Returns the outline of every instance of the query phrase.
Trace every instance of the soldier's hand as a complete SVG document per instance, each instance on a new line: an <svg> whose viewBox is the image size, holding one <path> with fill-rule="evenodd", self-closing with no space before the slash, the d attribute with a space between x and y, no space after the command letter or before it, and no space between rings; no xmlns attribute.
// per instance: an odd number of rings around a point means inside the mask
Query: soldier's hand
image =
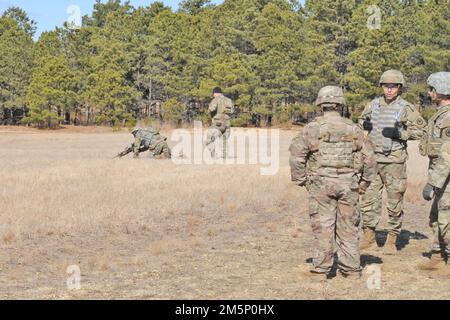
<svg viewBox="0 0 450 320"><path fill-rule="evenodd" d="M426 201L431 201L433 199L435 191L435 187L428 183L424 188L422 193L423 197Z"/></svg>
<svg viewBox="0 0 450 320"><path fill-rule="evenodd" d="M396 128L384 128L382 132L382 135L385 137L393 139L400 139L401 135L400 131Z"/></svg>
<svg viewBox="0 0 450 320"><path fill-rule="evenodd" d="M359 185L359 193L360 195L364 195L365 194L367 190L370 185L370 182L363 180Z"/></svg>
<svg viewBox="0 0 450 320"><path fill-rule="evenodd" d="M367 131L372 131L373 129L373 125L369 118L365 118L367 119L363 122L363 129Z"/></svg>

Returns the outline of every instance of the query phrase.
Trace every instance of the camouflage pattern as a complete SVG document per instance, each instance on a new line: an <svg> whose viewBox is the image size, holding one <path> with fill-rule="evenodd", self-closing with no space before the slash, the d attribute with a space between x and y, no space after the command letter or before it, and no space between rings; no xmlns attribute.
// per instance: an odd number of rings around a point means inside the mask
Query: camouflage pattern
<svg viewBox="0 0 450 320"><path fill-rule="evenodd" d="M348 119L342 118L337 111L329 111L305 127L303 131L293 139L290 148L290 161L292 181L301 186L306 186L312 198L310 205L311 222L316 240L312 271L322 273L328 273L333 265L334 253L336 249L339 261L338 266L341 272L347 275L360 274L359 235L360 216L356 209L359 195L358 184L362 181L371 182L376 176L376 160L371 143L364 139L364 133Z"/></svg>
<svg viewBox="0 0 450 320"><path fill-rule="evenodd" d="M345 105L346 103L343 91L340 87L332 86L326 86L321 89L318 94L315 104L319 106L325 103L337 105Z"/></svg>
<svg viewBox="0 0 450 320"><path fill-rule="evenodd" d="M403 217L403 205L407 184L406 162L408 158L407 145L407 140L419 140L425 135L426 122L414 106L399 97L388 105L383 97L374 100L365 108L359 120L360 127L363 128L363 121L369 118L372 123L374 128L369 134L369 138L374 145L378 166L378 175L376 179L361 199L360 204L360 209L363 216L363 228L370 228L375 229L380 219L381 213L383 188L386 188L387 194L387 208L389 215L388 232L397 235L401 232ZM398 140L387 138L382 135L383 129L397 126L402 136ZM391 113L389 109L394 110Z"/></svg>
<svg viewBox="0 0 450 320"><path fill-rule="evenodd" d="M163 136L156 130L152 128L145 129L139 128L132 131L135 138L135 142L134 140L133 147L134 157L138 158L140 153L148 150L152 153L153 157L157 157L161 158L170 159L171 157L171 151L167 143L167 138Z"/></svg>
<svg viewBox="0 0 450 320"><path fill-rule="evenodd" d="M320 189L318 171L318 163L314 157L310 157L306 163L305 166L306 175L307 177L305 185L306 189L310 195L309 200L309 214L311 226L316 241L320 241L318 237L320 229L320 223L318 213L318 203L312 195L319 193ZM301 154L303 146L304 146L302 134L298 134L292 141L289 150L292 155L290 159L291 162L292 176L293 181L296 181L295 174L299 172L293 168L300 167L302 164L298 162L298 159L293 156Z"/></svg>
<svg viewBox="0 0 450 320"><path fill-rule="evenodd" d="M399 84L403 86L403 88L406 84L406 82L403 73L397 70L389 70L385 72L384 72L380 78L379 85L385 84Z"/></svg>
<svg viewBox="0 0 450 320"><path fill-rule="evenodd" d="M222 95L219 95L212 100L209 106L209 111L213 117L212 121L212 125L209 129L207 135L207 139L206 143L211 153L212 157L215 157L216 153L215 146L214 142L219 139L222 139L222 156L225 158L227 154L227 145L231 132L231 120L230 115L234 114L234 107L232 101L228 98Z"/></svg>
<svg viewBox="0 0 450 320"><path fill-rule="evenodd" d="M438 94L440 94L450 96L450 72L438 72L433 74L428 78L427 83L429 86L434 88Z"/></svg>
<svg viewBox="0 0 450 320"><path fill-rule="evenodd" d="M382 212L382 199L384 186L386 187L387 197L388 225L386 229L391 233L399 235L401 231L404 211L403 210L403 200L407 187L407 168L406 163L378 163L378 173L376 178L369 187L364 195L361 196L360 205L360 209L363 216L363 227L375 230L380 220Z"/></svg>
<svg viewBox="0 0 450 320"><path fill-rule="evenodd" d="M448 252L449 250L448 246L450 235L450 188L449 184L450 176L450 104L445 106L440 107L438 111L429 121L426 138L423 139L420 147L421 153L426 155L430 158L429 173L429 184L437 188L430 215L430 225L433 231L432 252L439 252L441 247L445 247Z"/></svg>

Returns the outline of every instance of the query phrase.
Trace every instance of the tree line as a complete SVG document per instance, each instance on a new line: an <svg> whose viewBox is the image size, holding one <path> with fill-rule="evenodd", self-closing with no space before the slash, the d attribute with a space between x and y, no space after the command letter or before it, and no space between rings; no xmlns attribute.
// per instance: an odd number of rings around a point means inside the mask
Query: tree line
<svg viewBox="0 0 450 320"><path fill-rule="evenodd" d="M302 117L306 112L314 110L313 103L321 86L332 84L343 86L350 108L356 112L368 100L379 94L378 81L382 72L388 69L399 69L405 74L408 84L405 96L412 103L427 105L426 80L430 73L450 69L450 0L307 0L302 4L296 0L225 0L221 5L212 5L209 0L183 0L176 11L157 1L146 7L133 7L128 1L112 0L104 2L97 0L90 15L83 16L81 28L65 25L44 33L35 42L36 23L19 7L10 7L0 17L0 121L19 115L22 123L43 127L51 127L60 123L109 125L113 126L134 125L136 120L154 113L155 105L161 119L179 124L184 119L207 120L209 116L205 109L214 86L221 86L226 96L232 98L240 111L233 120L235 125L247 125L258 120L283 124Z"/></svg>

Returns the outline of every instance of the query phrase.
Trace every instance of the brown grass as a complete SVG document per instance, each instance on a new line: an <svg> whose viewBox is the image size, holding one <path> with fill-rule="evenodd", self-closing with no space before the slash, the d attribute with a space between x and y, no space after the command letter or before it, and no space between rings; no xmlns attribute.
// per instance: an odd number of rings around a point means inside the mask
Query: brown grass
<svg viewBox="0 0 450 320"><path fill-rule="evenodd" d="M290 183L287 147L296 131L282 131L281 167L278 176L262 177L257 166L178 166L169 161L154 161L147 158L112 160L113 156L132 140L127 131L119 132L72 129L53 132L19 128L0 127L0 178L2 182L0 220L0 265L5 276L0 278L0 298L111 298L184 299L212 298L247 299L269 298L282 299L413 298L450 298L450 287L446 282L434 280L415 270L413 262L419 259L429 246L427 218L428 205L420 199L420 191L426 180L426 160L417 155L417 144L411 144L410 174L404 230L422 235L411 239L396 259L388 258L376 251L363 258L364 265L377 258L383 263L383 290L374 292L365 288L365 280L353 284L336 278L324 284L302 279L297 267L311 257L313 244L307 213L307 193ZM64 287L67 276L64 266L78 264L83 273L82 290L77 293L70 292Z"/></svg>

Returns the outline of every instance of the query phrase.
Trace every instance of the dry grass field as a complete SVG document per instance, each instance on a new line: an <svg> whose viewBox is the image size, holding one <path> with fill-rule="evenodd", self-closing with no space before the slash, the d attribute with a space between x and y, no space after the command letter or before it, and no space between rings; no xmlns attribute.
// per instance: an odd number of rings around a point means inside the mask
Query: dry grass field
<svg viewBox="0 0 450 320"><path fill-rule="evenodd" d="M363 254L362 262L366 269L371 265L381 266L381 289L373 290L367 288L368 273L358 281L347 281L337 276L321 283L301 277L299 266L312 256L312 239L307 212L307 193L290 183L288 146L296 130L281 132L281 168L276 176L261 176L258 165L209 166L205 165L178 165L166 160L153 160L149 158L112 160L113 156L132 140L127 132L113 133L106 129L66 129L53 132L22 128L0 127L0 299L291 299L450 299L450 281L431 277L415 269L415 264L429 249L428 204L420 200L421 189L426 179L427 160L417 155L417 144L411 144L409 167L410 175L404 229L401 238L401 250L396 257L385 257L379 249ZM81 269L81 289L72 291L67 288L67 267L75 264ZM384 242L382 233L378 242Z"/></svg>

